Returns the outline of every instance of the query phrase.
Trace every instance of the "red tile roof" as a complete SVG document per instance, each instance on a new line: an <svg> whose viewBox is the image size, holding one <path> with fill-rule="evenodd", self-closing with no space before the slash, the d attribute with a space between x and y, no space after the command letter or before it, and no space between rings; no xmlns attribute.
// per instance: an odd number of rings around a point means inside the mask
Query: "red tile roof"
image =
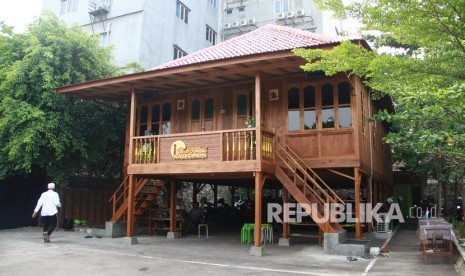
<svg viewBox="0 0 465 276"><path fill-rule="evenodd" d="M214 61L254 55L265 53L275 52L289 50L302 47L311 47L324 45L341 42L340 39L313 33L299 29L276 25L269 24L243 35L235 37L210 47L200 50L178 59L163 64L151 69L152 70L171 68L206 62Z"/></svg>

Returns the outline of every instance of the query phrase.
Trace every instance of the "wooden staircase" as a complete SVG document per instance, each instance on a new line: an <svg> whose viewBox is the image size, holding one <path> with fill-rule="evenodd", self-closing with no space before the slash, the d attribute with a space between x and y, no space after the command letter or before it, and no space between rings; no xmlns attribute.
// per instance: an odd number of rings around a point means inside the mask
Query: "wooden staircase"
<svg viewBox="0 0 465 276"><path fill-rule="evenodd" d="M139 179L135 185L135 219L136 221L149 211L152 206L153 201L157 195L159 191L163 188L166 182L161 180L145 179ZM112 202L113 209L111 221L114 222L121 220L125 220L127 212L128 205L129 185L129 178L130 177L126 176L121 184L117 189L109 201Z"/></svg>
<svg viewBox="0 0 465 276"><path fill-rule="evenodd" d="M325 214L325 204L334 204L336 203L345 205L345 203L318 175L314 170L307 166L305 162L287 145L276 143L276 166L275 173L277 178L291 194L299 204L306 204L312 207L308 210L308 214L315 222L324 233L333 233L343 229L341 225L336 222L332 222L328 219L322 222ZM316 205L317 208L312 208ZM330 218L329 214L326 215Z"/></svg>

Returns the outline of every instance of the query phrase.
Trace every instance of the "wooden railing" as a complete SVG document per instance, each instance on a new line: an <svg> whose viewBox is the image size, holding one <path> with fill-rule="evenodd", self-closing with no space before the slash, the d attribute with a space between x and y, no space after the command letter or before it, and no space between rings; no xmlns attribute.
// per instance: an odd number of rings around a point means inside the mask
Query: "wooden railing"
<svg viewBox="0 0 465 276"><path fill-rule="evenodd" d="M309 190L314 195L319 198L320 203L337 203L345 205L345 203L328 184L324 181L319 176L315 171L305 164L305 162L287 145L277 144L278 150L277 155L280 160L286 166L289 171L293 172L296 179L300 179L304 184L303 189L304 194Z"/></svg>
<svg viewBox="0 0 465 276"><path fill-rule="evenodd" d="M115 216L116 212L124 203L128 195L129 177L126 175L123 180L119 187L116 190L109 200L112 204L112 216L111 220L116 222L117 218Z"/></svg>
<svg viewBox="0 0 465 276"><path fill-rule="evenodd" d="M134 144L133 142L134 150L134 163L139 164L153 163L157 163L157 156L159 141L159 136L146 136L142 137L134 137Z"/></svg>
<svg viewBox="0 0 465 276"><path fill-rule="evenodd" d="M189 133L162 135L141 136L133 137L133 164L152 164L160 162L160 143L163 139L170 138L170 139L177 138L181 140L184 138L205 135L218 135L217 143L208 146L210 149L216 147L220 153L220 161L230 161L253 160L257 159L256 154L257 150L256 145L256 128L245 128L243 129ZM262 131L262 157L266 160L273 160L274 148L273 150L274 133L267 131Z"/></svg>

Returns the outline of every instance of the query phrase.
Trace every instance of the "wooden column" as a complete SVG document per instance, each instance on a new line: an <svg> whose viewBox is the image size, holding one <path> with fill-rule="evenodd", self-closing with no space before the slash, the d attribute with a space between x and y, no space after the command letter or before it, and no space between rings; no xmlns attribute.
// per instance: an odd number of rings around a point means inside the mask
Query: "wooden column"
<svg viewBox="0 0 465 276"><path fill-rule="evenodd" d="M129 133L129 142L128 161L128 165L131 165L133 162L133 154L134 150L133 149L133 138L135 134L135 130L136 106L136 90L132 89L131 93L130 112Z"/></svg>
<svg viewBox="0 0 465 276"><path fill-rule="evenodd" d="M262 173L260 172L255 172L255 221L254 242L254 246L256 247L260 247L261 245L261 231L262 209Z"/></svg>
<svg viewBox="0 0 465 276"><path fill-rule="evenodd" d="M170 208L170 232L175 232L176 230L176 183L175 181L171 181L170 184L170 202L169 200Z"/></svg>
<svg viewBox="0 0 465 276"><path fill-rule="evenodd" d="M127 237L134 237L134 225L135 219L134 215L135 211L135 183L136 181L133 175L129 175L128 193L127 226ZM130 166L133 162L133 147L134 127L135 123L136 103L136 89L131 89L130 116L129 142L128 163Z"/></svg>
<svg viewBox="0 0 465 276"><path fill-rule="evenodd" d="M360 175L359 168L354 168L354 181L355 201L355 205L356 225L356 239L361 239L362 237L362 230L360 220L361 220L360 215Z"/></svg>
<svg viewBox="0 0 465 276"><path fill-rule="evenodd" d="M364 203L366 204L370 204L374 208L372 199L373 198L372 191L372 183L370 183L370 176L368 176L366 177L367 181L367 201ZM367 229L370 234L372 231L372 224L367 222L366 221L367 225ZM366 219L367 215L365 212L365 221ZM366 208L365 209L366 211Z"/></svg>
<svg viewBox="0 0 465 276"><path fill-rule="evenodd" d="M127 225L127 237L133 237L134 235L134 225L135 219L134 215L135 211L135 182L137 181L134 176L133 174L129 175L128 194Z"/></svg>
<svg viewBox="0 0 465 276"><path fill-rule="evenodd" d="M256 159L259 163L261 168L262 152L262 140L261 107L261 95L260 72L257 72L255 76L255 108L256 130Z"/></svg>
<svg viewBox="0 0 465 276"><path fill-rule="evenodd" d="M287 211L285 207L285 206L288 202L289 196L288 190L287 189L283 187L282 194L283 212L283 239L288 239L289 237L289 225L287 221L288 215Z"/></svg>

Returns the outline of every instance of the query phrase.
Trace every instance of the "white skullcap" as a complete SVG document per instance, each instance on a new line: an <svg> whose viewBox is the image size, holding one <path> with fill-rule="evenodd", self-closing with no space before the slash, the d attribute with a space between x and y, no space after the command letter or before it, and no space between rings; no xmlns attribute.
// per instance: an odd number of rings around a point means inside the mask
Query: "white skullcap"
<svg viewBox="0 0 465 276"><path fill-rule="evenodd" d="M49 183L48 185L48 189L55 189L55 183Z"/></svg>

